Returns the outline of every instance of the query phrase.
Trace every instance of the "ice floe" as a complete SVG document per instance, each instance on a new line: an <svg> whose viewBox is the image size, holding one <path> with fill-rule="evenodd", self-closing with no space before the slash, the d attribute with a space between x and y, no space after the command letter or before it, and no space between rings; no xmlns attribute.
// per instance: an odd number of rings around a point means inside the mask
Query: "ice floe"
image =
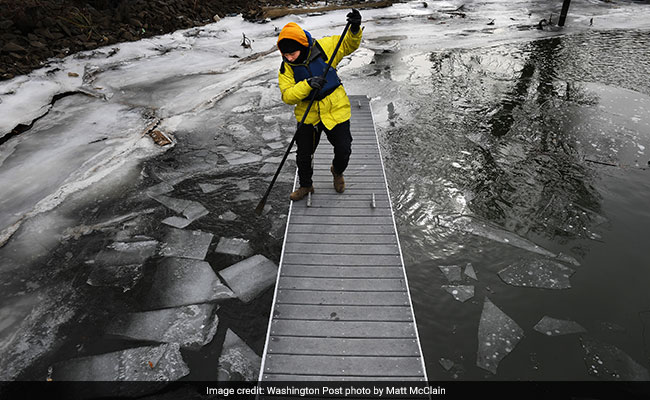
<svg viewBox="0 0 650 400"><path fill-rule="evenodd" d="M556 319L545 315L534 327L536 331L549 336L555 336L579 333L584 333L587 331L581 325L574 321Z"/></svg>
<svg viewBox="0 0 650 400"><path fill-rule="evenodd" d="M245 257L253 254L253 250L248 240L240 238L230 238L222 237L219 241L217 246L215 250L216 253L219 253Z"/></svg>
<svg viewBox="0 0 650 400"><path fill-rule="evenodd" d="M262 255L256 255L220 271L219 274L223 280L234 292L235 296L245 303L249 302L255 298L262 292L275 283L277 275L277 265Z"/></svg>
<svg viewBox="0 0 650 400"><path fill-rule="evenodd" d="M142 264L133 264L131 265L126 265L99 267L93 268L87 280L87 283L92 286L101 286L116 287L120 288L125 292L133 289L143 277L143 268Z"/></svg>
<svg viewBox="0 0 650 400"><path fill-rule="evenodd" d="M165 238L165 242L161 251L162 256L191 258L200 260L204 260L213 237L213 234L195 230L193 231L170 228L168 233Z"/></svg>
<svg viewBox="0 0 650 400"><path fill-rule="evenodd" d="M585 363L588 369L589 374L602 380L611 381L650 381L650 375L647 369L638 363L627 354L614 345L604 343L592 337L586 336L581 336L581 343L585 356Z"/></svg>
<svg viewBox="0 0 650 400"><path fill-rule="evenodd" d="M462 280L461 275L462 270L460 266L452 265L450 266L440 266L438 267L445 276L449 282L458 282Z"/></svg>
<svg viewBox="0 0 650 400"><path fill-rule="evenodd" d="M510 353L523 337L524 333L523 329L513 320L496 306L486 297L481 316L478 331L478 343L477 366L493 373L496 374L498 366L501 360Z"/></svg>
<svg viewBox="0 0 650 400"><path fill-rule="evenodd" d="M566 289L571 287L569 278L575 271L572 269L552 260L542 259L537 259L533 260L524 260L508 267L498 272L499 277L505 282L511 285L517 286L552 289Z"/></svg>
<svg viewBox="0 0 650 400"><path fill-rule="evenodd" d="M218 380L223 382L226 381L246 381L250 382L258 380L261 364L261 358L238 336L229 329L226 334L221 355L218 361Z"/></svg>
<svg viewBox="0 0 650 400"><path fill-rule="evenodd" d="M468 285L443 285L442 288L453 296L457 301L464 302L470 299L474 296L474 286Z"/></svg>

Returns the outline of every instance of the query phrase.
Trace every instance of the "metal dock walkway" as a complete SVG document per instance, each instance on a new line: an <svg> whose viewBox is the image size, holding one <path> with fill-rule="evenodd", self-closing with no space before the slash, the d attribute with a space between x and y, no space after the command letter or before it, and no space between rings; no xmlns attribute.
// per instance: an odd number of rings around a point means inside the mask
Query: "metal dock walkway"
<svg viewBox="0 0 650 400"><path fill-rule="evenodd" d="M353 137L352 152L349 167L345 172L346 190L342 195L334 192L330 168L333 151L324 134L315 155L314 178L315 191L311 207L307 207L307 200L291 203L286 233L260 375L260 381L349 380L367 381L384 380L427 380L406 277L369 101L365 96L350 96L352 107L351 129ZM371 205L374 193L375 207Z"/></svg>

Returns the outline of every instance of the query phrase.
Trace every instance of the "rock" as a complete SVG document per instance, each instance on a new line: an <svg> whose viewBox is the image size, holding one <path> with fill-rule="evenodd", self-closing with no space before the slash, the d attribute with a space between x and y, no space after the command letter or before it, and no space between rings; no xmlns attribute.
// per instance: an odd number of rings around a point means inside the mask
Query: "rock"
<svg viewBox="0 0 650 400"><path fill-rule="evenodd" d="M230 238L222 237L219 241L215 251L217 253L227 254L231 255L248 257L253 254L253 250L250 245L248 240L239 238Z"/></svg>
<svg viewBox="0 0 650 400"><path fill-rule="evenodd" d="M123 292L131 290L140 281L143 276L143 266L140 264L136 264L132 265L128 265L101 267L94 267L86 283L92 286L105 286L122 288Z"/></svg>
<svg viewBox="0 0 650 400"><path fill-rule="evenodd" d="M52 380L57 381L175 381L188 374L189 370L182 358L178 344L172 343L167 343L157 346L146 346L93 356L73 359L53 365Z"/></svg>
<svg viewBox="0 0 650 400"><path fill-rule="evenodd" d="M8 42L1 48L2 52L9 53L27 53L27 50L23 47L13 42Z"/></svg>
<svg viewBox="0 0 650 400"><path fill-rule="evenodd" d="M231 381L246 381L250 382L258 380L261 364L261 358L243 341L233 332L229 328L225 338L221 355L218 362L218 381L222 382Z"/></svg>
<svg viewBox="0 0 650 400"><path fill-rule="evenodd" d="M586 332L586 330L579 324L573 321L556 319L545 315L534 327L536 331L549 336L555 336Z"/></svg>
<svg viewBox="0 0 650 400"><path fill-rule="evenodd" d="M261 255L256 255L220 271L219 274L223 280L233 291L236 297L245 303L248 303L269 287L273 286L276 280L278 269L275 263Z"/></svg>
<svg viewBox="0 0 650 400"><path fill-rule="evenodd" d="M462 280L461 275L461 267L459 266L454 265L450 266L440 266L438 267L443 273L450 282L458 282Z"/></svg>
<svg viewBox="0 0 650 400"><path fill-rule="evenodd" d="M154 273L152 285L147 299L147 303L150 309L176 307L188 305L215 302L219 300L230 299L234 297L233 292L223 285L208 263L203 261L178 258L165 258L158 265Z"/></svg>
<svg viewBox="0 0 650 400"><path fill-rule="evenodd" d="M70 77L79 77L79 74L73 72L69 72L67 75Z"/></svg>
<svg viewBox="0 0 650 400"><path fill-rule="evenodd" d="M107 328L106 333L126 339L170 343L177 343L183 348L197 349L209 343L215 335L218 324L218 318L216 314L217 306L213 304L201 304L160 310L125 314L118 317L111 322Z"/></svg>
<svg viewBox="0 0 650 400"><path fill-rule="evenodd" d="M442 288L453 296L457 301L464 302L470 299L474 296L474 286L468 285L443 285Z"/></svg>
<svg viewBox="0 0 650 400"><path fill-rule="evenodd" d="M204 260L213 237L212 233L207 233L200 231L194 231L175 229L171 228L165 239L161 254L164 256L191 258L200 260Z"/></svg>
<svg viewBox="0 0 650 400"><path fill-rule="evenodd" d="M576 271L571 268L565 266L555 261L544 259L536 259L523 261L512 265L498 272L499 277L505 282L511 285L516 286L530 287L552 289L566 289L571 287L569 278Z"/></svg>
<svg viewBox="0 0 650 400"><path fill-rule="evenodd" d="M511 352L524 335L523 329L517 323L504 313L497 307L486 297L480 320L478 332L478 343L477 366L493 373L496 374L498 365L503 358Z"/></svg>

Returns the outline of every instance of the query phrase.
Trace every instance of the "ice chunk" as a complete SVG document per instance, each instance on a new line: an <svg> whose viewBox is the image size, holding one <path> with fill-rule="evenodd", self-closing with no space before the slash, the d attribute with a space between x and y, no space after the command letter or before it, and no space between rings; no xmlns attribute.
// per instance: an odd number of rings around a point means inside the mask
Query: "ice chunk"
<svg viewBox="0 0 650 400"><path fill-rule="evenodd" d="M475 280L479 280L477 278L477 276L472 264L470 263L469 262L466 266L464 273L469 277Z"/></svg>
<svg viewBox="0 0 650 400"><path fill-rule="evenodd" d="M447 371L449 371L455 364L453 361L445 358L440 358L439 361L440 365Z"/></svg>
<svg viewBox="0 0 650 400"><path fill-rule="evenodd" d="M259 169L258 173L261 174L271 174L275 173L278 167L276 165L268 163L266 163Z"/></svg>
<svg viewBox="0 0 650 400"><path fill-rule="evenodd" d="M158 346L139 347L105 354L68 360L54 365L52 377L53 381L175 381L188 374L189 370L182 357L177 343L166 343Z"/></svg>
<svg viewBox="0 0 650 400"><path fill-rule="evenodd" d="M646 381L650 380L650 375L647 369L639 364L624 352L615 346L601 342L594 338L587 336L581 336L581 344L585 354L585 364L587 365L589 374L603 380L612 381Z"/></svg>
<svg viewBox="0 0 650 400"><path fill-rule="evenodd" d="M474 296L474 286L468 285L455 285L457 286L449 285L443 285L442 288L452 295L457 301L465 302L466 301Z"/></svg>
<svg viewBox="0 0 650 400"><path fill-rule="evenodd" d="M102 286L119 287L125 292L131 290L141 279L143 275L143 269L142 264L135 264L131 265L112 266L102 267L94 267L86 282L92 286Z"/></svg>
<svg viewBox="0 0 650 400"><path fill-rule="evenodd" d="M237 214L236 214L230 210L220 215L218 218L223 220L226 221L233 221L238 218Z"/></svg>
<svg viewBox="0 0 650 400"><path fill-rule="evenodd" d="M203 192L204 193L210 193L214 192L219 189L222 185L217 185L204 183L200 183L199 186Z"/></svg>
<svg viewBox="0 0 650 400"><path fill-rule="evenodd" d="M263 133L262 134L262 138L267 141L277 139L281 137L281 135L277 126L271 129L265 129Z"/></svg>
<svg viewBox="0 0 650 400"><path fill-rule="evenodd" d="M523 329L513 320L504 313L497 307L486 297L480 320L478 332L478 341L477 366L496 374L498 365L503 358L511 352L524 335Z"/></svg>
<svg viewBox="0 0 650 400"><path fill-rule="evenodd" d="M238 181L236 184L239 190L242 191L246 191L250 190L250 184L248 180L249 179L245 179Z"/></svg>
<svg viewBox="0 0 650 400"><path fill-rule="evenodd" d="M183 217L174 216L166 218L162 222L162 223L173 227L181 229L187 227L192 221Z"/></svg>
<svg viewBox="0 0 650 400"><path fill-rule="evenodd" d="M222 279L233 291L236 297L245 303L249 302L262 292L275 283L278 269L274 262L261 255L256 255L233 265L219 272Z"/></svg>
<svg viewBox="0 0 650 400"><path fill-rule="evenodd" d="M248 240L239 238L230 238L222 237L219 241L215 251L217 253L219 253L245 257L253 254L253 250L250 245Z"/></svg>
<svg viewBox="0 0 650 400"><path fill-rule="evenodd" d="M267 143L267 146L274 150L282 148L286 147L285 146L285 144L281 141L277 141L279 142L275 142Z"/></svg>
<svg viewBox="0 0 650 400"><path fill-rule="evenodd" d="M158 184L148 188L146 191L147 194L151 196L152 195L160 195L171 192L174 190L174 186L166 182L162 182Z"/></svg>
<svg viewBox="0 0 650 400"><path fill-rule="evenodd" d="M235 197L233 201L237 202L246 201L256 200L259 198L254 193L250 192L244 192Z"/></svg>
<svg viewBox="0 0 650 400"><path fill-rule="evenodd" d="M198 259L199 260L204 260L213 237L212 234L196 230L194 231L170 228L169 232L165 239L165 243L161 252L162 256L173 256Z"/></svg>
<svg viewBox="0 0 650 400"><path fill-rule="evenodd" d="M233 152L228 152L224 154L224 156L230 165L239 165L243 164L259 162L263 156L252 153L243 151L231 151Z"/></svg>
<svg viewBox="0 0 650 400"><path fill-rule="evenodd" d="M154 274L153 281L147 300L150 309L174 307L211 302L234 297L232 291L223 285L207 262L180 258L165 258L159 264Z"/></svg>
<svg viewBox="0 0 650 400"><path fill-rule="evenodd" d="M193 221L202 217L210 213L203 205L197 202L192 201L188 207L183 210L183 215L185 215L189 221Z"/></svg>
<svg viewBox="0 0 650 400"><path fill-rule="evenodd" d="M573 321L556 319L548 316L544 316L535 326L534 329L539 332L546 335L551 336L555 336L571 334L576 333L583 333L587 331L579 324Z"/></svg>
<svg viewBox="0 0 650 400"><path fill-rule="evenodd" d="M162 195L151 195L152 198L176 212L185 215L190 222L208 214L208 210L201 204L195 201L175 198Z"/></svg>
<svg viewBox="0 0 650 400"><path fill-rule="evenodd" d="M160 310L125 314L118 317L111 322L107 328L106 333L128 339L157 342L172 343L177 343L184 348L197 349L209 343L216 332L218 324L218 318L216 314L218 306L214 304L201 304Z"/></svg>
<svg viewBox="0 0 650 400"><path fill-rule="evenodd" d="M218 381L256 381L259 377L259 373L261 365L261 358L242 340L233 332L229 329L226 334L221 355L218 362Z"/></svg>
<svg viewBox="0 0 650 400"><path fill-rule="evenodd" d="M456 282L461 281L461 267L459 266L453 265L451 266L439 266L439 268L446 277L450 282Z"/></svg>
<svg viewBox="0 0 650 400"><path fill-rule="evenodd" d="M526 260L510 266L498 272L499 277L505 282L511 285L516 286L555 289L565 289L571 287L569 278L576 271L559 263L548 259L537 259L535 260Z"/></svg>
<svg viewBox="0 0 650 400"><path fill-rule="evenodd" d="M113 242L107 249L100 252L95 258L95 264L101 266L114 266L140 264L140 265L156 253L158 242L153 240L146 241L126 242Z"/></svg>

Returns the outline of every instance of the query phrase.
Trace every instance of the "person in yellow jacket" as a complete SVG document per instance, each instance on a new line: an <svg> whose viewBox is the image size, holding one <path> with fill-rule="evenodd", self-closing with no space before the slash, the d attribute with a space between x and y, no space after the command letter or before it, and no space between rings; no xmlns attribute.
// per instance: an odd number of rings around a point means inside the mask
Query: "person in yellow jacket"
<svg viewBox="0 0 650 400"><path fill-rule="evenodd" d="M335 68L344 57L352 53L359 47L362 38L361 17L359 11L354 9L347 16L350 27L332 61L331 67L326 76L322 76L340 38L338 34L314 41L309 33L295 23L291 22L284 26L278 38L277 44L283 59L279 74L279 85L282 95L282 100L289 105L296 105L294 113L297 120L301 121L308 106L312 91L317 91L317 96L304 123L296 133L297 154L296 158L300 187L290 195L291 200L297 201L314 192L312 177L311 157L319 142L322 130L326 133L328 140L334 147L334 158L330 169L333 176L335 190L341 194L345 188L343 173L347 167L351 151L352 137L350 131L351 108L349 100L338 76Z"/></svg>

